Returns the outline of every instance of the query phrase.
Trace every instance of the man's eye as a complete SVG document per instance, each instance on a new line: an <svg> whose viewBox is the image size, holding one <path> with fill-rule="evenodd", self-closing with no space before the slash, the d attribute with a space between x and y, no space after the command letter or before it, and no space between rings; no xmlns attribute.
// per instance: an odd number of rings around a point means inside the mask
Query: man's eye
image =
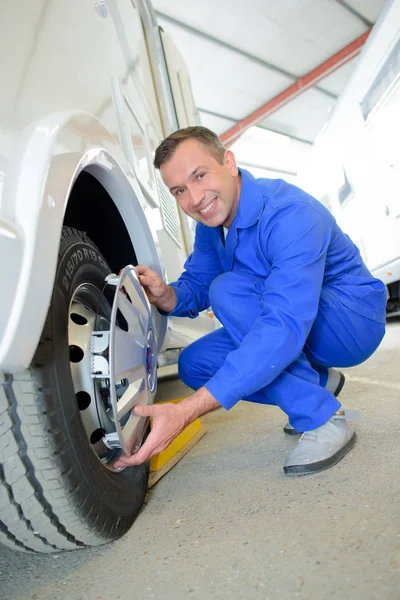
<svg viewBox="0 0 400 600"><path fill-rule="evenodd" d="M196 177L197 181L198 180L204 179L203 178L205 175L205 173L201 172L203 173L199 173Z"/></svg>
<svg viewBox="0 0 400 600"><path fill-rule="evenodd" d="M184 188L182 188L176 191L176 196L177 196L181 195L184 191Z"/></svg>

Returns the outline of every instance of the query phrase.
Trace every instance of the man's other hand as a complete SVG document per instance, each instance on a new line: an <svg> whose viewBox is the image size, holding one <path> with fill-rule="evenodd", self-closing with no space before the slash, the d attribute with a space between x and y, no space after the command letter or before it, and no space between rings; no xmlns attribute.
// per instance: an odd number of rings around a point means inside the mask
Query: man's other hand
<svg viewBox="0 0 400 600"><path fill-rule="evenodd" d="M144 265L137 265L135 268L139 278L139 280L145 291L150 303L154 305L158 308L168 313L173 311L176 305L176 294L174 289L166 284L158 274L157 272Z"/></svg>
<svg viewBox="0 0 400 600"><path fill-rule="evenodd" d="M128 466L133 466L141 464L168 447L171 442L191 423L199 417L216 408L220 407L220 405L204 385L191 396L182 400L177 403L170 403L158 404L147 406L135 405L133 409L136 415L153 418L152 428L150 433L142 447L131 457L122 456L113 464L116 468Z"/></svg>
<svg viewBox="0 0 400 600"><path fill-rule="evenodd" d="M147 461L153 456L166 449L169 445L185 428L188 424L187 419L179 404L169 403L154 405L147 406L137 405L133 409L135 415L146 417L151 417L153 421L151 431L142 447L131 457L122 456L113 464L117 468L127 466L132 466L139 465Z"/></svg>

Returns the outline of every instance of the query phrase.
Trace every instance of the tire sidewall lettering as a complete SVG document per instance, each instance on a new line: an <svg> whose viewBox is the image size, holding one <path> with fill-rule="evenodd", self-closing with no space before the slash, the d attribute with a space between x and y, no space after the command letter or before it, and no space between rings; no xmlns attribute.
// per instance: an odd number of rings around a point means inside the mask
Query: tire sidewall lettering
<svg viewBox="0 0 400 600"><path fill-rule="evenodd" d="M70 294L71 286L77 272L82 265L87 265L88 261L100 268L107 274L109 271L107 265L101 255L92 248L83 246L76 248L77 247L72 248L67 258L65 258L60 266L59 278L61 281L62 292L68 297Z"/></svg>

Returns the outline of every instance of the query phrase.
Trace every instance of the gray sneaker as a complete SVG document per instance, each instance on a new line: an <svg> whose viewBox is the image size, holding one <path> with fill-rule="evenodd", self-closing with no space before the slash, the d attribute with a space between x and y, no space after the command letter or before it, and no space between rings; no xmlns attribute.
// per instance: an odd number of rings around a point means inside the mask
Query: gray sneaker
<svg viewBox="0 0 400 600"><path fill-rule="evenodd" d="M341 391L344 385L345 381L345 375L341 372L333 368L328 368L328 377L327 382L325 387L334 394L335 397L337 397ZM296 430L288 421L283 430L286 434L293 435L301 435L302 432Z"/></svg>
<svg viewBox="0 0 400 600"><path fill-rule="evenodd" d="M290 453L285 464L284 469L285 474L290 475L303 475L318 472L329 468L338 463L353 447L356 441L356 434L350 425L344 418L333 417L321 426L313 430L303 433L296 446Z"/></svg>

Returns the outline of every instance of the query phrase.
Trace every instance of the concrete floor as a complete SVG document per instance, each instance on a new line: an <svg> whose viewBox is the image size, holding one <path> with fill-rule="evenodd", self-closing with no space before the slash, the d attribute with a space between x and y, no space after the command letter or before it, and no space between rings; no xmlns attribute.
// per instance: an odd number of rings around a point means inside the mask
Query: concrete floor
<svg viewBox="0 0 400 600"><path fill-rule="evenodd" d="M285 599L319 600L334 598L342 600L400 600L400 482L399 407L400 321L389 324L386 338L376 355L364 365L347 371L347 382L341 396L344 407L361 409L362 420L355 425L360 437L355 448L338 466L319 474L300 478L286 478L281 470L286 455L296 442L281 432L286 417L276 408L241 403L229 412L218 410L202 418L209 431L181 462L152 488L142 511L130 532L120 541L99 548L54 555L30 555L15 553L5 548L0 549L0 597L9 599L54 600L122 600ZM159 398L166 399L185 395L184 387L177 381L168 381L160 385Z"/></svg>

